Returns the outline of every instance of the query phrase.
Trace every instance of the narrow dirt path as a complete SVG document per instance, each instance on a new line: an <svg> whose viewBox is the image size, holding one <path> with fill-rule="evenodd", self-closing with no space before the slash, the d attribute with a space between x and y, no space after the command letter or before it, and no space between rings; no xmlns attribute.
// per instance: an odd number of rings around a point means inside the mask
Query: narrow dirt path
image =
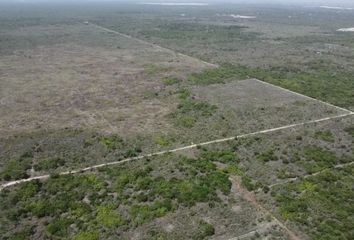
<svg viewBox="0 0 354 240"><path fill-rule="evenodd" d="M336 165L330 168L328 168L321 170L321 171L306 175L302 176L299 176L294 178L290 178L284 181L278 183L272 184L267 187L272 188L274 188L273 187L286 184L292 182L297 181L299 179L305 179L311 177L316 176L328 170L342 168L348 166L350 166L354 164L354 162L350 162L350 163Z"/></svg>
<svg viewBox="0 0 354 240"><path fill-rule="evenodd" d="M272 217L273 221L277 223L280 227L284 229L289 236L291 240L300 240L300 238L282 222L277 218L269 211L260 204L258 202L255 197L254 193L250 192L244 188L242 187L240 177L238 176L230 176L229 178L232 184L232 188L238 192L241 196L244 199L249 202L253 205L259 210L268 215Z"/></svg>

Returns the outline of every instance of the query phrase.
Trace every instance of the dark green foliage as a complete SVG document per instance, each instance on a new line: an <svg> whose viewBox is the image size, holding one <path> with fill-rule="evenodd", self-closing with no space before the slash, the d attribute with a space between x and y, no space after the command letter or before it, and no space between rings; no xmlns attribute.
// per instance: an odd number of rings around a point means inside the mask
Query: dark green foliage
<svg viewBox="0 0 354 240"><path fill-rule="evenodd" d="M241 179L241 182L244 187L249 191L253 191L261 187L261 184L258 182L253 180L247 176L245 175L243 175Z"/></svg>
<svg viewBox="0 0 354 240"><path fill-rule="evenodd" d="M180 208L188 208L194 206L198 203L207 203L212 206L221 201L219 194L229 195L231 188L231 184L226 173L217 169L210 156L222 156L226 161L230 161L229 152L211 154L209 157L194 159L169 154L162 157L171 159L165 159L165 164L173 164L169 167L178 173L173 177L169 177L170 171L156 171L147 161L138 168L126 166L114 167L102 169L96 173L88 173L76 175L54 175L45 181L41 182L37 181L30 182L17 186L10 191L2 191L0 195L0 206L7 206L1 209L2 217L10 223L2 228L7 229L17 224L22 227L20 220L30 222L36 234L41 229L45 229L45 234L50 238L96 239L115 232L124 231L129 227L136 226L149 222L156 218L161 217ZM201 239L212 234L212 227L202 224L196 236Z"/></svg>
<svg viewBox="0 0 354 240"><path fill-rule="evenodd" d="M129 158L138 156L140 152L141 153L142 152L141 148L137 147L133 147L135 148L128 149L123 156L125 158Z"/></svg>
<svg viewBox="0 0 354 240"><path fill-rule="evenodd" d="M46 228L46 232L47 231L49 235L51 235L59 237L66 237L68 233L68 227L74 222L71 220L67 219L63 218L65 219L56 219L49 224Z"/></svg>
<svg viewBox="0 0 354 240"><path fill-rule="evenodd" d="M327 130L328 131L319 131L315 133L315 138L325 141L330 142L334 142L334 136L331 131Z"/></svg>
<svg viewBox="0 0 354 240"><path fill-rule="evenodd" d="M332 166L337 162L337 158L336 154L331 151L315 146L309 146L305 148L304 149L304 161L301 162L305 168L308 173L312 173L317 172L323 169L328 168Z"/></svg>
<svg viewBox="0 0 354 240"><path fill-rule="evenodd" d="M52 158L41 160L38 164L34 165L34 169L37 171L46 171L50 170L55 169L57 168L65 165L65 159L58 157L54 157L56 158Z"/></svg>
<svg viewBox="0 0 354 240"><path fill-rule="evenodd" d="M213 225L210 224L204 221L200 221L198 227L197 233L193 238L193 239L198 240L202 240L215 234L215 230L213 226Z"/></svg>
<svg viewBox="0 0 354 240"><path fill-rule="evenodd" d="M278 158L275 154L274 150L270 150L260 153L256 153L256 155L257 159L263 162L273 161L277 161L278 159Z"/></svg>
<svg viewBox="0 0 354 240"><path fill-rule="evenodd" d="M27 178L30 176L27 174L27 170L31 168L31 160L26 158L22 158L18 160L10 160L5 163L1 170L0 175L1 176L3 180L7 181L21 179Z"/></svg>
<svg viewBox="0 0 354 240"><path fill-rule="evenodd" d="M206 159L210 161L214 161L229 164L233 164L238 162L238 159L235 153L231 151L225 150L224 151L220 150L221 151L205 151L201 152L201 158Z"/></svg>
<svg viewBox="0 0 354 240"><path fill-rule="evenodd" d="M33 230L29 227L25 227L25 228L18 231L13 234L9 237L9 240L21 240L30 239L31 235L33 234Z"/></svg>

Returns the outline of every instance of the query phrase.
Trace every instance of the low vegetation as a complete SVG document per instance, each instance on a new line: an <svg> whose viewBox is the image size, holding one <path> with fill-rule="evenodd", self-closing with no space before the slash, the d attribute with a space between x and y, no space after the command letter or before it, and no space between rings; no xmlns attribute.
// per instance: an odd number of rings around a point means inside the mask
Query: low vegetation
<svg viewBox="0 0 354 240"><path fill-rule="evenodd" d="M177 127L192 128L196 123L204 118L210 117L217 111L217 107L206 102L198 100L193 99L190 95L189 90L181 89L178 93L178 97L180 101L175 112L171 113L170 117L174 123Z"/></svg>
<svg viewBox="0 0 354 240"><path fill-rule="evenodd" d="M352 176L354 172L354 167L345 167L347 168L326 171L317 176L312 177L292 183L290 183L276 189L275 198L279 205L279 212L284 220L290 220L300 225L310 235L312 239L352 239L354 236L352 229L354 221L351 215L354 211L354 205L352 204L353 188L353 180Z"/></svg>
<svg viewBox="0 0 354 240"><path fill-rule="evenodd" d="M219 192L226 196L230 193L231 184L226 173L217 169L216 165L209 160L204 158L194 159L178 156L165 155L166 161L173 161L173 165L158 171L153 170L148 160L143 168L132 168L128 167L103 169L97 174L87 173L74 176L59 176L55 175L43 182L33 181L11 189L6 189L0 193L1 221L0 233L6 239L15 234L29 238L43 229L49 238L57 238L90 239L105 238L111 234L123 234L126 229L133 229L181 208L190 208L199 203L217 204L221 202ZM202 239L214 234L213 226L205 222L200 222L197 232L194 233L195 239ZM169 168L175 172L172 176L166 175ZM28 229L21 229L20 226L28 226ZM30 222L29 219L36 219ZM38 224L43 226L38 228Z"/></svg>
<svg viewBox="0 0 354 240"><path fill-rule="evenodd" d="M240 80L248 78L256 78L303 94L309 96L340 106L345 107L354 106L353 94L354 90L354 84L351 80L352 72L342 72L338 71L334 74L332 69L328 69L325 63L321 64L310 64L305 68L299 69L295 67L283 66L277 66L266 68L255 68L239 65L226 64L216 69L209 69L197 74L193 74L189 79L192 84L198 84L203 85L219 83L223 83L234 80Z"/></svg>
<svg viewBox="0 0 354 240"><path fill-rule="evenodd" d="M318 139L320 139L324 141L330 142L334 142L335 141L334 136L331 131L327 130L328 131L319 131L315 133L315 137Z"/></svg>

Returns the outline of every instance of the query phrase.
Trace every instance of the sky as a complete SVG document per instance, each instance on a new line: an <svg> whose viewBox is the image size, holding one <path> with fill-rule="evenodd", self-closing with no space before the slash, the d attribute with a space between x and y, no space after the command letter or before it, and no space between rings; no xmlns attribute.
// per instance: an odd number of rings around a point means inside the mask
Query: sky
<svg viewBox="0 0 354 240"><path fill-rule="evenodd" d="M0 0L0 2L47 2L45 3L54 2L202 2L219 3L223 2L234 3L257 3L268 4L266 3L272 4L276 3L283 4L310 5L315 5L338 6L343 6L354 5L354 0L129 0L74 0Z"/></svg>

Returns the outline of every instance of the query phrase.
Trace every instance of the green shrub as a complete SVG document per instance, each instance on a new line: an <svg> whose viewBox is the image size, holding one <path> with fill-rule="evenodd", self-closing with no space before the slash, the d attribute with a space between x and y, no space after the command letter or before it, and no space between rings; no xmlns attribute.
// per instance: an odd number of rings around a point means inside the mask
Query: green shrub
<svg viewBox="0 0 354 240"><path fill-rule="evenodd" d="M329 131L317 131L315 134L315 138L318 139L329 142L334 142L335 140L334 136L331 131L327 130Z"/></svg>
<svg viewBox="0 0 354 240"><path fill-rule="evenodd" d="M236 175L241 176L245 173L241 172L243 171L239 169L238 166L234 165L228 165L228 166L222 169L222 171L228 174Z"/></svg>
<svg viewBox="0 0 354 240"><path fill-rule="evenodd" d="M154 140L155 140L155 143L161 146L169 146L171 143L171 139L166 136L162 135L158 135L160 136L156 136Z"/></svg>
<svg viewBox="0 0 354 240"><path fill-rule="evenodd" d="M194 84L200 85L219 84L232 79L243 79L247 77L247 72L245 72L245 68L244 68L240 66L234 66L230 64L224 64L218 68L212 69L207 69L199 73L192 74L189 78L189 82L190 81Z"/></svg>
<svg viewBox="0 0 354 240"><path fill-rule="evenodd" d="M107 146L108 149L114 150L122 147L124 143L124 141L121 137L114 135L113 136L109 136L103 137L100 138L100 142L104 145Z"/></svg>
<svg viewBox="0 0 354 240"><path fill-rule="evenodd" d="M65 159L59 157L55 157L55 158L44 159L39 161L40 162L33 166L36 171L46 171L58 168L58 167L66 165L65 164Z"/></svg>
<svg viewBox="0 0 354 240"><path fill-rule="evenodd" d="M351 201L354 191L352 187L353 181L352 174L354 169L353 165L342 169L334 169L320 173L319 175L314 176L295 182L287 184L278 188L275 198L279 207L280 214L284 219L293 221L300 224L312 239L350 239L354 236L351 230L354 223L354 219L350 215L354 211L354 207Z"/></svg>
<svg viewBox="0 0 354 240"><path fill-rule="evenodd" d="M325 168L331 167L332 166L336 164L337 158L336 154L329 150L324 149L320 147L314 146L307 146L309 147L305 147L304 152L305 159L302 163L308 173L311 173L319 171Z"/></svg>
<svg viewBox="0 0 354 240"><path fill-rule="evenodd" d="M198 227L197 232L193 238L193 239L198 240L202 240L215 234L215 230L213 226L213 225L210 224L202 220L199 223Z"/></svg>
<svg viewBox="0 0 354 240"><path fill-rule="evenodd" d="M204 116L211 116L216 111L217 107L213 105L211 105L205 102L203 102L192 100L182 100L180 104L177 106L179 114L180 113L184 113L182 114L191 113L191 112L194 113Z"/></svg>
<svg viewBox="0 0 354 240"><path fill-rule="evenodd" d="M10 160L5 163L0 173L1 178L6 181L15 180L28 178L30 176L27 174L27 170L31 168L31 160L27 159L21 159L17 160Z"/></svg>
<svg viewBox="0 0 354 240"><path fill-rule="evenodd" d="M257 182L248 177L249 176L243 175L241 179L241 184L249 191L253 191L259 188L260 187L261 187L260 183Z"/></svg>
<svg viewBox="0 0 354 240"><path fill-rule="evenodd" d="M21 240L30 239L32 234L33 234L33 229L29 227L26 227L26 228L19 230L12 234L8 239L11 240Z"/></svg>
<svg viewBox="0 0 354 240"><path fill-rule="evenodd" d="M178 91L178 95L179 99L184 100L182 99L186 99L191 96L191 93L189 89L187 89L183 88L185 89L181 89Z"/></svg>
<svg viewBox="0 0 354 240"><path fill-rule="evenodd" d="M66 237L68 234L68 227L74 222L71 220L67 219L63 218L65 219L56 219L51 222L46 228L47 233L49 233L49 235L53 235L59 237Z"/></svg>
<svg viewBox="0 0 354 240"><path fill-rule="evenodd" d="M97 210L97 212L96 221L100 224L106 227L114 227L118 226L123 223L122 217L116 212L114 210L112 206L99 206Z"/></svg>
<svg viewBox="0 0 354 240"><path fill-rule="evenodd" d="M86 232L81 232L74 236L73 239L74 240L99 240L99 234L96 232L88 231L84 231Z"/></svg>
<svg viewBox="0 0 354 240"><path fill-rule="evenodd" d="M170 114L170 116L174 122L175 125L177 126L189 128L193 127L195 124L199 119L212 116L216 111L217 107L206 102L198 101L187 98L189 97L185 97L181 98L180 96L181 100L179 104L178 103L177 109L175 112Z"/></svg>
<svg viewBox="0 0 354 240"><path fill-rule="evenodd" d="M164 79L162 80L165 85L172 85L176 84L180 82L180 79L173 77L164 77L166 78L162 78Z"/></svg>
<svg viewBox="0 0 354 240"><path fill-rule="evenodd" d="M209 161L214 161L224 163L237 163L238 161L238 159L235 152L225 150L223 151L203 151L200 155L200 157L208 160Z"/></svg>
<svg viewBox="0 0 354 240"><path fill-rule="evenodd" d="M274 150L270 150L265 152L260 153L256 153L256 155L257 159L263 162L273 161L277 161L278 159L279 158L275 155Z"/></svg>
<svg viewBox="0 0 354 240"><path fill-rule="evenodd" d="M34 216L39 217L49 216L53 214L54 213L54 209L52 205L48 199L39 199L39 200L32 202L31 202L27 208L27 210L31 212Z"/></svg>
<svg viewBox="0 0 354 240"><path fill-rule="evenodd" d="M129 210L129 214L130 214L134 222L139 225L158 217L164 216L167 212L171 211L173 207L171 201L169 200L164 200L162 201L156 201L152 204L148 205L147 204L143 205L132 205Z"/></svg>

